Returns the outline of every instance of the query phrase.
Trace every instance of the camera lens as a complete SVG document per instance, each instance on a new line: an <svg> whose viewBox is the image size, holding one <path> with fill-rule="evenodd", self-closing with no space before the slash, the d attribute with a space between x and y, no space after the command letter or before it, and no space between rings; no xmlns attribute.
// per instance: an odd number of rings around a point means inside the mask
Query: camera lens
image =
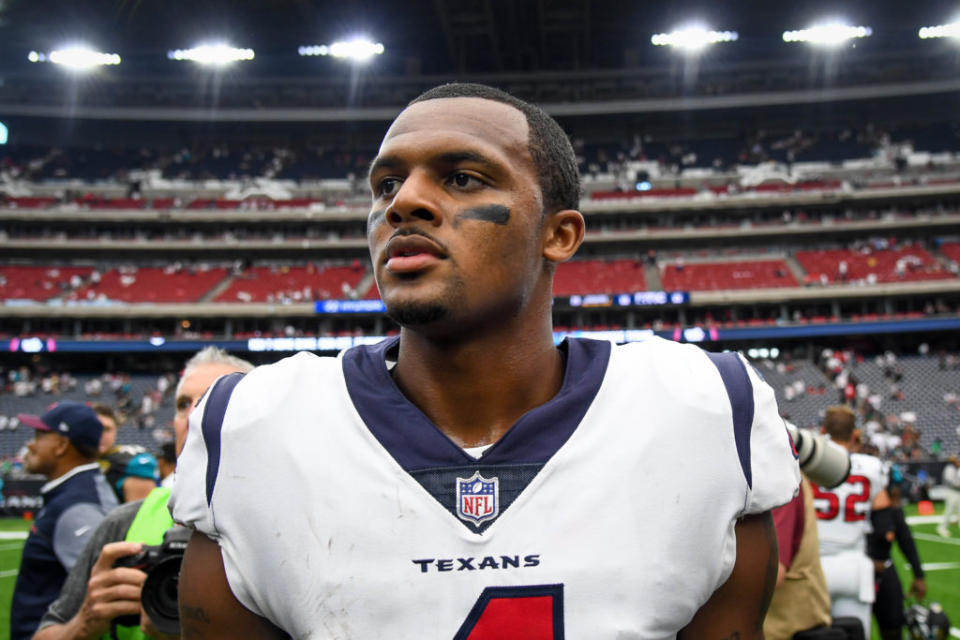
<svg viewBox="0 0 960 640"><path fill-rule="evenodd" d="M182 556L178 555L164 559L158 563L150 572L142 587L141 600L143 608L158 631L172 635L178 635L180 631L178 604L178 588L179 574Z"/></svg>

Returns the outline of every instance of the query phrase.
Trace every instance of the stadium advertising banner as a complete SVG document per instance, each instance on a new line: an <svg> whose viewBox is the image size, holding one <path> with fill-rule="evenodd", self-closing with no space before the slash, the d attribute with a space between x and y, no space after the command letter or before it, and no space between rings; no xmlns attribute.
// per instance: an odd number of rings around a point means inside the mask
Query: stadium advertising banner
<svg viewBox="0 0 960 640"><path fill-rule="evenodd" d="M574 295L569 297L568 301L569 307L607 307L616 306L621 307L644 306L681 305L690 303L690 293L685 291L643 291L631 293Z"/></svg>
<svg viewBox="0 0 960 640"><path fill-rule="evenodd" d="M768 340L833 336L871 335L915 332L960 330L960 318L934 318L925 318L867 322L843 322L816 324L776 324L767 326L743 327L689 326L656 331L649 329L614 329L606 331L572 330L554 332L554 340L558 343L568 336L610 340L617 343L640 342L654 335L679 342L718 342L734 340ZM209 345L214 345L230 352L294 352L299 351L338 352L355 346L376 343L387 337L379 335L348 335L342 336L257 337L241 340L218 339L204 340L169 340L158 337L146 339L112 340L71 340L26 336L0 340L0 351L30 353L55 352L90 353L155 352L195 352Z"/></svg>
<svg viewBox="0 0 960 640"><path fill-rule="evenodd" d="M367 313L381 313L385 312L385 305L380 299L365 299L363 300L323 300L315 302L315 312L319 314Z"/></svg>
<svg viewBox="0 0 960 640"><path fill-rule="evenodd" d="M621 307L642 306L681 305L690 303L690 293L686 291L642 291L630 293L573 295L566 299L567 303L570 307L605 307L616 306ZM323 300L315 302L315 313L322 314L385 313L385 306L380 299L365 299L363 300Z"/></svg>
<svg viewBox="0 0 960 640"><path fill-rule="evenodd" d="M41 488L46 480L38 479L2 479L0 483L2 487L2 494L0 494L0 515L7 516L21 516L27 512L37 512L43 505L43 499L41 493Z"/></svg>

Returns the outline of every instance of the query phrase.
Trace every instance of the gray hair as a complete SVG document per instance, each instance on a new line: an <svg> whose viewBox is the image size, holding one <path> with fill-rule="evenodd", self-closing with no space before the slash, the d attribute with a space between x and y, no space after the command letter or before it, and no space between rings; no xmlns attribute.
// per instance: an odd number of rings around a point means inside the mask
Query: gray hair
<svg viewBox="0 0 960 640"><path fill-rule="evenodd" d="M176 395L179 395L180 387L184 378L188 375L198 366L208 364L221 364L233 367L239 372L246 373L255 368L255 365L243 359L233 355L216 346L211 345L204 348L192 356L185 364L184 369L177 384Z"/></svg>

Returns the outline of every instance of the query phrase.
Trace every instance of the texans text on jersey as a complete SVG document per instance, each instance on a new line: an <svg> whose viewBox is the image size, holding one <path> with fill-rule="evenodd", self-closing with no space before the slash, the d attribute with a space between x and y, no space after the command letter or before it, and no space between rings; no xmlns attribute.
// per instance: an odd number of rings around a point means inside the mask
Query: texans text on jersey
<svg viewBox="0 0 960 640"><path fill-rule="evenodd" d="M413 564L419 566L421 573L427 573L431 571L443 572L460 571L492 570L503 569L537 567L540 563L540 554L529 554L525 556L515 555L485 556L481 558L474 557L458 558L446 558L438 559L432 558L411 560Z"/></svg>

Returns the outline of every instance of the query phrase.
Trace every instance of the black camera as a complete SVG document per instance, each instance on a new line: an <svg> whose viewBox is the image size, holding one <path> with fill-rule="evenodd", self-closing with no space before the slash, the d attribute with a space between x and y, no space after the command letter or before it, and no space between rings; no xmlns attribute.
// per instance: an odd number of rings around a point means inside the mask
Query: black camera
<svg viewBox="0 0 960 640"><path fill-rule="evenodd" d="M114 566L134 568L144 571L147 575L142 587L141 602L143 609L156 629L164 634L179 635L180 625L178 606L178 587L179 575L182 558L191 534L191 530L181 526L174 526L167 530L160 545L153 546L145 545L139 553L118 559ZM114 625L139 627L139 616L122 616L114 619Z"/></svg>

